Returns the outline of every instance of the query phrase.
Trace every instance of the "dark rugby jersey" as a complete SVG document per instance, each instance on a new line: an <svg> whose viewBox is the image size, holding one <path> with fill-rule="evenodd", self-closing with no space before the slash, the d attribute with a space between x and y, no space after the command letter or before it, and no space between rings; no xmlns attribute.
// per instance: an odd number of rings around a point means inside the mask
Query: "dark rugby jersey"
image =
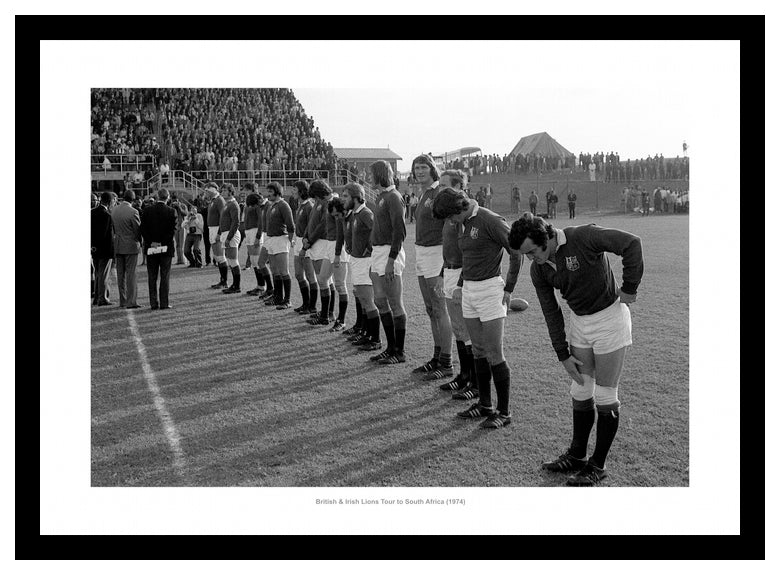
<svg viewBox="0 0 780 575"><path fill-rule="evenodd" d="M259 227L260 214L259 213L259 206L254 205L252 206L247 206L245 210L245 228L247 230Z"/></svg>
<svg viewBox="0 0 780 575"><path fill-rule="evenodd" d="M445 266L458 267L463 265L463 256L460 248L458 239L463 229L462 224L446 219L442 231L442 253Z"/></svg>
<svg viewBox="0 0 780 575"><path fill-rule="evenodd" d="M444 224L444 220L440 220L433 217L432 209L433 201L438 194L440 189L438 182L434 182L435 185L425 190L419 199L415 212L416 228L415 245L424 246L434 246L442 244L442 229Z"/></svg>
<svg viewBox="0 0 780 575"><path fill-rule="evenodd" d="M267 236L270 237L286 235L294 231L294 225L292 211L288 203L281 198L279 201L270 204L266 214L267 226Z"/></svg>
<svg viewBox="0 0 780 575"><path fill-rule="evenodd" d="M351 238L347 239L350 229L351 210L345 214L344 218L337 218L336 223L337 232L336 237L335 255L341 255L342 248L346 249L347 254L350 254Z"/></svg>
<svg viewBox="0 0 780 575"><path fill-rule="evenodd" d="M225 200L220 196L218 196L213 199L208 208L207 219L207 226L220 226L220 218L222 213L225 208Z"/></svg>
<svg viewBox="0 0 780 575"><path fill-rule="evenodd" d="M307 228L310 213L312 209L313 200L310 198L301 203L296 212L295 221L295 232L298 237L303 237Z"/></svg>
<svg viewBox="0 0 780 575"><path fill-rule="evenodd" d="M326 228L326 222L328 199L315 199L313 207L310 213L304 237L307 238L310 246L319 240L325 238Z"/></svg>
<svg viewBox="0 0 780 575"><path fill-rule="evenodd" d="M623 286L619 289L628 294L636 293L643 274L643 257L640 237L621 230L600 227L593 224L565 228L557 234L565 236L565 244L560 241L554 257L555 269L546 262L542 264L532 263L530 273L547 325L553 347L559 360L563 361L570 356L566 338L562 311L553 290L558 288L574 314L581 316L594 314L612 305L619 296L616 281L605 252L613 253L622 257L623 269Z"/></svg>
<svg viewBox="0 0 780 575"><path fill-rule="evenodd" d="M267 231L267 212L270 206L270 202L266 200L257 206L259 222L258 228L259 233L263 233Z"/></svg>
<svg viewBox="0 0 780 575"><path fill-rule="evenodd" d="M395 259L402 248L406 233L406 228L404 220L404 212L405 206L401 195L393 186L381 192L377 200L377 208L374 214L374 224L372 229L371 242L372 246L391 245L389 257Z"/></svg>
<svg viewBox="0 0 780 575"><path fill-rule="evenodd" d="M515 286L520 266L520 253L510 248L508 238L510 227L503 217L483 207L474 206L476 210L473 215L465 220L458 242L462 252L462 267L460 286L463 280L476 281L482 281L501 275L501 262L504 249L510 254L510 264L504 291L512 292Z"/></svg>
<svg viewBox="0 0 780 575"><path fill-rule="evenodd" d="M227 202L225 208L221 214L219 224L219 233L227 231L229 232L227 239L229 242L238 230L239 220L239 207L237 201L232 199Z"/></svg>
<svg viewBox="0 0 780 575"><path fill-rule="evenodd" d="M372 252L371 234L374 223L374 213L364 204L352 213L350 219L351 238L350 253L353 257L361 258L371 256Z"/></svg>
<svg viewBox="0 0 780 575"><path fill-rule="evenodd" d="M337 238L337 222L336 217L326 212L325 219L325 239L329 241L335 241Z"/></svg>

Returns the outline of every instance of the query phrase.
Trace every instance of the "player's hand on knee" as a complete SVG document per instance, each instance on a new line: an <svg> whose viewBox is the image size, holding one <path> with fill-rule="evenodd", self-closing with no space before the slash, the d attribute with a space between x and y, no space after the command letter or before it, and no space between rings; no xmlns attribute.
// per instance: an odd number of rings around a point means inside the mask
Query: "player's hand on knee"
<svg viewBox="0 0 780 575"><path fill-rule="evenodd" d="M460 304L462 303L462 288L460 287L455 287L453 291L452 298L453 302Z"/></svg>
<svg viewBox="0 0 780 575"><path fill-rule="evenodd" d="M584 380L578 370L577 366L583 365L583 362L579 360L573 356L571 356L565 360L561 362L569 375L575 381L580 385L584 385Z"/></svg>

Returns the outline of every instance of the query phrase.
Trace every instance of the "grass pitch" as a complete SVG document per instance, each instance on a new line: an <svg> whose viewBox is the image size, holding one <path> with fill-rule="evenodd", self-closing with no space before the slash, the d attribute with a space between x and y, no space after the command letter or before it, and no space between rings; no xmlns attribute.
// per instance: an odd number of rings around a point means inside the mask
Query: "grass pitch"
<svg viewBox="0 0 780 575"><path fill-rule="evenodd" d="M208 287L217 281L217 268L189 269L174 264L171 275L171 310L150 312L145 267L138 265L138 302L145 307L131 313L115 306L91 308L92 486L560 486L566 477L541 471L539 463L562 452L570 442L571 414L568 377L555 357L525 262L514 294L530 302L529 310L510 313L505 325L505 353L511 372L512 426L497 430L481 430L476 423L454 417L471 402L453 400L433 382L424 382L410 370L430 358L433 348L429 323L414 273L414 225L409 225L406 243L407 265L403 278L408 323L406 364L380 367L327 328L310 326L292 310L278 311L245 294L225 295ZM607 463L609 475L604 486L687 486L689 481L689 224L688 216L584 215L571 221L562 217L551 222L558 227L591 222L630 231L642 237L646 267L636 303L632 305L633 339L620 385L621 424ZM127 315L133 313L160 395L181 439L183 467L178 469L152 397ZM254 272L242 271L243 292L255 286ZM620 284L620 257L609 255ZM293 307L300 305L300 295L293 276ZM115 274L111 281L111 298L118 303ZM353 324L355 309L351 300L346 325ZM243 265L246 255L242 245L238 259ZM596 441L594 425L589 452ZM504 276L509 262L503 257Z"/></svg>

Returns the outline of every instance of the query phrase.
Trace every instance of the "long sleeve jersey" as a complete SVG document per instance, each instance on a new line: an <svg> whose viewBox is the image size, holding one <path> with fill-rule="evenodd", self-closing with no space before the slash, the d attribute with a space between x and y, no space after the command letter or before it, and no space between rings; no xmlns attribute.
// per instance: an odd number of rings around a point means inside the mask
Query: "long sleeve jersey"
<svg viewBox="0 0 780 575"><path fill-rule="evenodd" d="M325 239L329 241L335 241L337 238L338 229L337 231L337 219L332 215L328 212L326 212L325 219Z"/></svg>
<svg viewBox="0 0 780 575"><path fill-rule="evenodd" d="M463 265L463 255L459 243L459 237L462 233L463 227L460 223L447 219L444 224L442 231L442 253L445 266L458 267Z"/></svg>
<svg viewBox="0 0 780 575"><path fill-rule="evenodd" d="M271 205L267 199L262 202L257 206L258 214L258 230L260 234L267 232L267 212Z"/></svg>
<svg viewBox="0 0 780 575"><path fill-rule="evenodd" d="M442 244L442 232L444 220L433 218L432 207L433 203L441 188L436 181L434 184L423 192L420 198L415 211L416 230L415 237L415 245L422 246L436 246Z"/></svg>
<svg viewBox="0 0 780 575"><path fill-rule="evenodd" d="M549 261L542 264L532 263L530 273L547 325L553 347L560 361L569 358L569 347L566 340L562 311L553 290L558 288L574 314L578 315L592 315L612 305L618 297L617 283L605 252L613 253L622 257L623 267L623 286L619 289L628 294L636 293L643 274L643 257L640 237L621 230L599 227L595 223L558 230L558 246L554 256L554 268Z"/></svg>
<svg viewBox="0 0 780 575"><path fill-rule="evenodd" d="M309 198L301 203L296 212L295 219L295 232L298 237L303 237L306 231L310 214L313 206L313 199Z"/></svg>
<svg viewBox="0 0 780 575"><path fill-rule="evenodd" d="M271 204L267 212L267 236L270 237L286 235L294 233L294 223L291 209L285 200L281 199L276 202Z"/></svg>
<svg viewBox="0 0 780 575"><path fill-rule="evenodd" d="M250 230L254 228L259 228L260 220L259 205L248 205L245 210L245 229Z"/></svg>
<svg viewBox="0 0 780 575"><path fill-rule="evenodd" d="M348 251L353 257L361 258L368 257L372 254L371 233L374 223L374 214L365 204L361 204L358 208L353 211L350 215L348 226L345 230L347 237L346 243Z"/></svg>
<svg viewBox="0 0 780 575"><path fill-rule="evenodd" d="M391 245L389 257L395 259L402 248L406 233L406 228L404 220L404 203L401 195L393 186L381 192L378 198L376 211L374 215L374 222L371 239L372 246Z"/></svg>
<svg viewBox="0 0 780 575"><path fill-rule="evenodd" d="M310 213L304 237L308 240L310 246L320 239L324 239L326 232L326 224L328 199L315 199L314 204Z"/></svg>
<svg viewBox="0 0 780 575"><path fill-rule="evenodd" d="M225 200L220 196L216 196L211 202L208 208L207 219L207 226L219 226L221 215L225 207Z"/></svg>
<svg viewBox="0 0 780 575"><path fill-rule="evenodd" d="M464 222L463 229L458 241L462 254L462 266L460 286L463 280L474 281L481 281L501 275L501 262L504 249L510 254L510 264L504 290L511 293L514 289L520 268L521 254L510 247L508 238L510 227L503 217L485 208L474 205L471 215Z"/></svg>
<svg viewBox="0 0 780 575"><path fill-rule="evenodd" d="M228 230L229 233L226 241L230 241L238 230L239 222L239 207L237 202L233 199L226 203L225 209L222 212L219 223L219 234Z"/></svg>

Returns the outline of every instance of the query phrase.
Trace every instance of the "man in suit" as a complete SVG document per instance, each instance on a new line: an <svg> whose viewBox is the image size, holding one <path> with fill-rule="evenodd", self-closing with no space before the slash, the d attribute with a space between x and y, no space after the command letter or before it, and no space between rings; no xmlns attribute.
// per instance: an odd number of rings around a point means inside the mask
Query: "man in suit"
<svg viewBox="0 0 780 575"><path fill-rule="evenodd" d="M162 188L157 192L157 200L154 205L145 209L141 219L141 233L143 238L147 264L150 303L152 310L173 308L169 304L169 279L174 247L174 239L177 217L174 209L166 205L169 195L168 189ZM159 299L157 284L158 274L160 279L159 290Z"/></svg>
<svg viewBox="0 0 780 575"><path fill-rule="evenodd" d="M105 191L100 195L100 204L95 208L91 210L91 251L93 263L95 270L95 285L93 305L105 306L114 304L108 299L109 295L108 284L114 252L113 238L114 232L110 211L115 204L115 197L111 192Z"/></svg>
<svg viewBox="0 0 780 575"><path fill-rule="evenodd" d="M120 306L129 309L136 309L141 307L136 300L137 285L136 276L136 270L138 255L140 250L141 228L140 213L130 204L135 201L135 194L132 190L128 190L124 193L123 200L112 210L111 215L115 236L115 243L114 248Z"/></svg>

